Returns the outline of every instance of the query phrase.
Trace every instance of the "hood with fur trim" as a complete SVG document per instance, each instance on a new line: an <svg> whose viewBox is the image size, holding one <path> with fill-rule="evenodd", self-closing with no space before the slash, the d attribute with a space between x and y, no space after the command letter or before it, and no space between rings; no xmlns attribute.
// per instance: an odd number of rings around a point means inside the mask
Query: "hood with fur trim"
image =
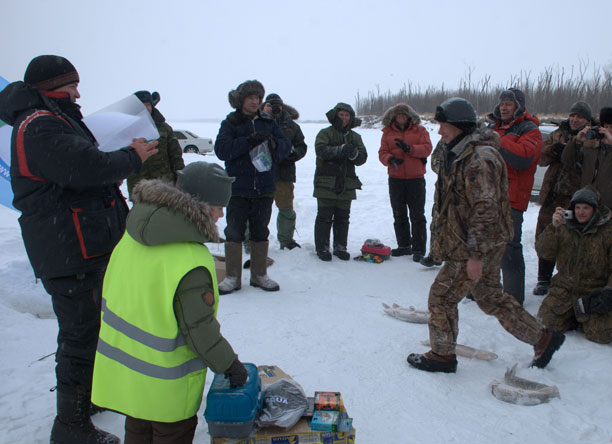
<svg viewBox="0 0 612 444"><path fill-rule="evenodd" d="M168 183L158 179L140 181L133 189L132 198L135 204L128 216L126 226L127 231L135 240L144 245L151 246L177 242L195 242L199 243L212 242L220 242L218 229L210 214L210 206L196 199L189 194Z"/></svg>
<svg viewBox="0 0 612 444"><path fill-rule="evenodd" d="M397 115L402 114L408 116L413 125L417 125L421 123L421 119L414 109L406 103L399 103L386 110L383 116L382 121L382 125L386 127L391 125Z"/></svg>
<svg viewBox="0 0 612 444"><path fill-rule="evenodd" d="M338 128L336 129L342 130L342 126L341 122L338 117L338 112L342 110L346 111L350 114L351 118L347 130L361 126L362 120L356 117L356 113L350 105L345 103L339 102L330 110L326 114L326 116L331 125Z"/></svg>

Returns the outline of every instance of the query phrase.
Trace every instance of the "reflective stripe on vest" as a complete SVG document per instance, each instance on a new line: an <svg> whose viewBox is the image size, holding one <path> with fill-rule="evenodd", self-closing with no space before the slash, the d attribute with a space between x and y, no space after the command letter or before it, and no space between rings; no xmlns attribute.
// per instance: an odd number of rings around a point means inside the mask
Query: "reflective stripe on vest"
<svg viewBox="0 0 612 444"><path fill-rule="evenodd" d="M197 243L174 243L156 246L146 246L138 243L126 232L112 253L104 280L103 291L101 325L94 366L92 400L97 405L140 419L169 423L184 420L196 414L201 402L205 383L206 365L187 344L178 327L173 305L175 293L182 278L193 269L203 267L208 270L212 278L215 291L215 313L218 300L217 285L213 257L205 246Z"/></svg>

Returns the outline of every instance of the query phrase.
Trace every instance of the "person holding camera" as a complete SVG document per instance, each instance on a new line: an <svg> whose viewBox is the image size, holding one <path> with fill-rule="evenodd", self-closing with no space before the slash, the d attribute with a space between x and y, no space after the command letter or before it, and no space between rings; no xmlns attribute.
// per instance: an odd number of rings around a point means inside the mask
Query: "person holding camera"
<svg viewBox="0 0 612 444"><path fill-rule="evenodd" d="M612 107L603 107L600 111L599 118L601 126L586 126L576 137L573 143L568 145L562 156L562 162L569 167L574 169L581 175L580 182L581 187L592 185L599 193L602 204L612 209L612 186L610 186L612 179Z"/></svg>
<svg viewBox="0 0 612 444"><path fill-rule="evenodd" d="M558 207L552 218L552 222L540 235L536 241L536 250L540 258L556 261L557 273L553 276L548 294L543 300L536 317L548 328L563 332L581 327L587 339L594 342L605 344L612 342L612 222L609 208L600 204L597 193L588 186L575 192L568 208Z"/></svg>
<svg viewBox="0 0 612 444"><path fill-rule="evenodd" d="M552 217L557 207L567 207L574 192L580 188L580 175L574 165L569 167L562 163L561 157L567 144L574 139L581 130L593 122L592 112L591 108L586 102L578 101L571 106L568 119L562 121L557 129L550 134L543 143L542 154L538 164L542 167L547 167L539 194L540 209L538 215L535 238L552 222ZM554 261L547 261L538 257L538 281L532 293L537 296L545 296L548 292L555 265Z"/></svg>
<svg viewBox="0 0 612 444"><path fill-rule="evenodd" d="M432 153L432 146L428 132L421 124L421 119L411 106L406 103L399 103L387 109L381 121L383 125L379 159L382 164L387 167L388 177L389 195L394 221L394 227L398 248L392 249L392 256L413 255L413 261L418 262L425 256L427 237L426 218L424 212L426 193L425 175L427 158Z"/></svg>
<svg viewBox="0 0 612 444"><path fill-rule="evenodd" d="M330 233L333 225L333 254L342 260L349 260L350 256L347 250L347 244L351 201L356 199L356 190L361 188L361 183L355 172L355 167L365 164L367 157L367 152L360 135L352 129L361 125L361 119L357 118L353 109L349 104L340 102L325 114L331 125L321 130L317 135L315 140L316 160L316 168L314 178L314 190L313 195L317 200L317 215L315 221L315 245L317 256L324 261L332 261L332 255L330 248Z"/></svg>
<svg viewBox="0 0 612 444"><path fill-rule="evenodd" d="M295 122L299 117L298 110L284 103L278 94L272 93L267 96L263 106L263 112L273 116L279 126L291 143L291 150L288 157L276 163L274 176L275 184L274 201L279 210L277 218L277 238L280 243L280 249L302 248L293 238L296 225L296 214L293 207L294 191L294 184L296 180L296 163L306 155L307 147L303 133L299 125Z"/></svg>

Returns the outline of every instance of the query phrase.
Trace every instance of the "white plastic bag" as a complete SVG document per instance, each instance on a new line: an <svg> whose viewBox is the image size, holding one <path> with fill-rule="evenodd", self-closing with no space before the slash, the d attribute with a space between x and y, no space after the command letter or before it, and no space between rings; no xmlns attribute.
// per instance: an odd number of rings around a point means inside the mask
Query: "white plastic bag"
<svg viewBox="0 0 612 444"><path fill-rule="evenodd" d="M250 154L251 160L254 166L259 172L263 172L270 171L272 167L272 158L269 147L269 143L266 139L265 141L258 145L254 147L250 150Z"/></svg>
<svg viewBox="0 0 612 444"><path fill-rule="evenodd" d="M301 418L308 405L308 401L305 392L297 382L292 379L285 378L274 382L266 387L262 392L263 398L263 406L259 417L256 422L259 427L274 426L284 428L290 428Z"/></svg>

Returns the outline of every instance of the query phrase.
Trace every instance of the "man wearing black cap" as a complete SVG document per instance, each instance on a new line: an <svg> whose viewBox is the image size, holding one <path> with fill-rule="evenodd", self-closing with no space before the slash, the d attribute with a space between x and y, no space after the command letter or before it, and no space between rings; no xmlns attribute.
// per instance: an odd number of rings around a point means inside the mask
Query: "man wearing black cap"
<svg viewBox="0 0 612 444"><path fill-rule="evenodd" d="M592 112L590 107L586 102L578 101L571 106L569 113L569 118L561 122L558 128L549 135L543 143L542 154L538 166L547 167L539 194L540 207L536 230L536 237L551 223L553 215L557 207L567 207L573 194L580 186L580 176L575 165L568 167L560 161L565 148L585 126L592 122ZM547 261L538 257L538 279L537 284L533 291L534 295L542 296L547 294L550 284L555 265L554 261Z"/></svg>
<svg viewBox="0 0 612 444"><path fill-rule="evenodd" d="M280 243L281 249L286 248L290 250L301 246L293 239L296 225L296 214L293 208L294 186L296 179L296 168L295 163L306 155L307 148L301 128L295 121L300 117L296 109L284 103L279 94L271 93L266 97L263 107L265 113L272 115L291 143L291 151L288 157L278 162L275 167L275 187L274 200L279 210L277 218L277 237Z"/></svg>
<svg viewBox="0 0 612 444"><path fill-rule="evenodd" d="M151 114L160 135L157 146L158 152L146 160L143 164L140 172L127 178L127 183L128 191L131 197L133 187L142 179L160 179L170 183L176 183L177 171L183 169L185 166L182 156L182 151L178 141L174 134L173 130L156 106L160 99L160 96L158 92L151 93L145 90L141 90L134 93L141 101Z"/></svg>
<svg viewBox="0 0 612 444"><path fill-rule="evenodd" d="M117 184L139 170L142 162L155 153L157 142L146 142L144 138L137 139L126 149L108 153L99 151L94 137L82 121L80 107L75 102L80 96L78 90L79 75L73 65L62 56L44 55L32 59L26 70L23 82L10 83L0 94L0 119L13 126L11 146L11 183L14 194L13 206L22 213L19 220L25 247L36 277L41 279L46 290L51 296L59 327L56 374L57 380L57 413L51 434L51 443L117 443L119 439L94 427L90 417L90 401L93 364L100 323L100 307L103 276L112 250L123 234L128 208Z"/></svg>
<svg viewBox="0 0 612 444"><path fill-rule="evenodd" d="M587 126L581 130L573 141L567 147L563 154L562 161L570 167L574 168L580 175L580 187L591 185L599 192L602 205L612 209L612 107L602 107L599 116L601 126Z"/></svg>
<svg viewBox="0 0 612 444"><path fill-rule="evenodd" d="M535 319L510 295L502 290L500 282L500 266L506 243L512 236L512 224L508 191L507 171L499 151L499 136L489 128L477 129L477 117L474 109L468 100L456 97L447 100L437 107L435 117L440 125L439 133L444 143L436 186L436 201L439 206L431 255L445 262L430 289L428 307L431 314L428 324L431 350L424 354L410 354L407 359L410 365L423 371L454 373L457 367L455 348L458 334L458 304L469 292L485 313L496 317L504 329L520 340L535 346L532 366L544 368L564 341L563 334L547 330Z"/></svg>
<svg viewBox="0 0 612 444"><path fill-rule="evenodd" d="M505 160L508 173L510 203L512 210L512 216L514 231L514 236L508 244L502 262L503 285L504 290L512 295L522 306L524 299L525 275L525 266L521 241L523 216L529 202L535 174L542 149L542 137L538 128L539 120L528 112L525 106L525 95L520 89L510 88L500 93L499 102L494 111L487 116L493 123L494 130L499 134L501 141L500 153Z"/></svg>
<svg viewBox="0 0 612 444"><path fill-rule="evenodd" d="M229 175L237 178L232 185L232 196L227 208L225 236L226 276L219 286L220 294L227 294L241 289L242 253L242 243L245 239L247 223L250 231L251 271L250 285L261 288L266 291L279 291L279 285L267 275L267 260L269 231L268 226L271 217L273 198L275 189L274 176L275 165L289 155L291 147L290 143L271 115L261 111L260 107L265 93L263 85L258 80L249 80L242 83L228 94L229 103L235 110L223 120L215 142L214 150L219 159L225 161L225 168ZM269 165L258 165L260 169L256 168L251 155L261 149L265 151L266 145L269 152L262 154L270 160Z"/></svg>
<svg viewBox="0 0 612 444"><path fill-rule="evenodd" d="M548 294L542 302L537 315L546 326L562 332L575 329L580 326L588 340L604 344L612 342L612 254L612 222L609 208L599 203L597 194L593 189L584 188L575 192L567 209L558 206L552 218L552 223L537 237L536 246L538 256L556 262L557 272L553 278Z"/></svg>

